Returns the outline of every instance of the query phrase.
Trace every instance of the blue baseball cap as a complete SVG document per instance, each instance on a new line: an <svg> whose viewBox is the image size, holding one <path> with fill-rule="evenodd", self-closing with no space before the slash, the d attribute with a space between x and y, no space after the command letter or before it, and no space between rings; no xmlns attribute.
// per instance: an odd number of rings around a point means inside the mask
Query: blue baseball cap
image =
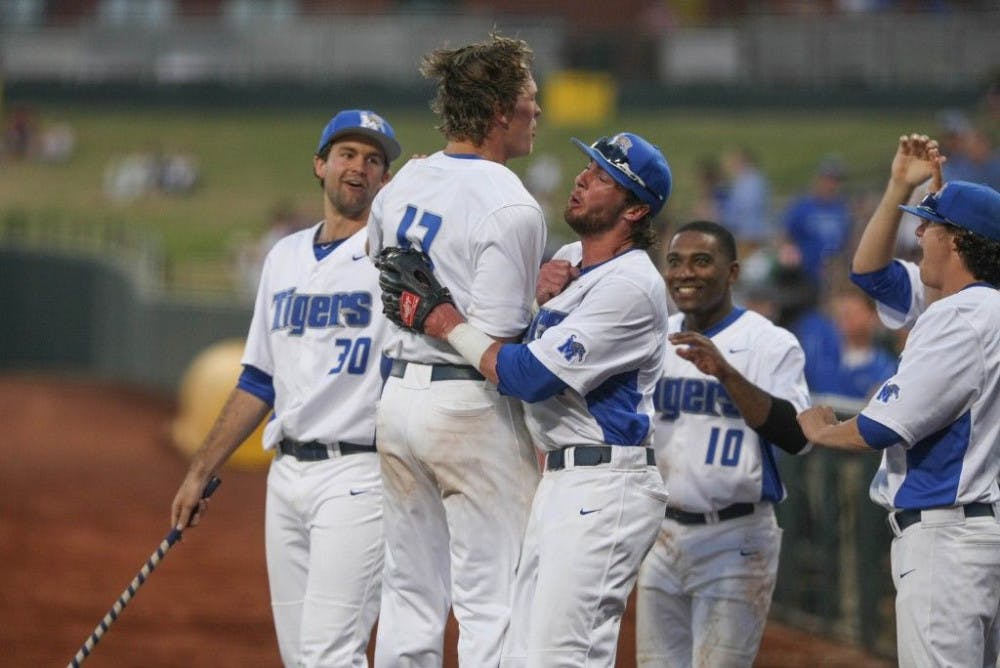
<svg viewBox="0 0 1000 668"><path fill-rule="evenodd" d="M322 131L316 151L317 156L327 144L345 135L360 135L370 138L380 146L386 155L388 163L394 161L401 153L401 148L395 137L394 130L388 122L375 112L367 110L344 110L335 115L327 124Z"/></svg>
<svg viewBox="0 0 1000 668"><path fill-rule="evenodd" d="M672 176L668 163L659 148L636 134L625 132L609 137L602 137L589 146L574 137L572 142L607 172L615 181L634 194L644 203L650 206L650 216L657 216L670 195L672 184Z"/></svg>
<svg viewBox="0 0 1000 668"><path fill-rule="evenodd" d="M1000 193L988 186L964 181L951 181L946 183L940 191L926 195L918 206L900 206L899 208L924 219L965 229L993 241L1000 241Z"/></svg>

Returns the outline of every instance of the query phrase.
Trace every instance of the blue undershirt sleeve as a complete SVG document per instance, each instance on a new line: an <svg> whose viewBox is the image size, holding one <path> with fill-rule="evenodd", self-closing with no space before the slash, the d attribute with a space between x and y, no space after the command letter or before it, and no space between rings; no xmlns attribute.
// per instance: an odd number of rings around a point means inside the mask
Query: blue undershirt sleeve
<svg viewBox="0 0 1000 668"><path fill-rule="evenodd" d="M859 414L857 418L857 423L860 434L866 443L873 449L881 450L886 448L903 442L903 438L893 430L883 425L872 419Z"/></svg>
<svg viewBox="0 0 1000 668"><path fill-rule="evenodd" d="M237 383L238 388L262 400L273 409L275 398L275 394L272 376L257 368L251 365L244 365L240 376Z"/></svg>
<svg viewBox="0 0 1000 668"><path fill-rule="evenodd" d="M909 276L906 269L899 261L894 260L884 268L870 272L861 274L850 272L850 280L872 298L891 308L904 314L909 312L912 300L912 291Z"/></svg>
<svg viewBox="0 0 1000 668"><path fill-rule="evenodd" d="M499 380L498 390L504 395L513 396L530 403L546 399L563 391L569 386L544 366L530 351L526 344L503 344L499 350L496 369Z"/></svg>

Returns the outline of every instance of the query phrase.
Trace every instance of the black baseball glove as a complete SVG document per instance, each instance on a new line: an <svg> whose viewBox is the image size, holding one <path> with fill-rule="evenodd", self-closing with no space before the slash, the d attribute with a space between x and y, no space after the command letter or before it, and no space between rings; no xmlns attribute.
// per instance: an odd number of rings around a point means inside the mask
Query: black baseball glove
<svg viewBox="0 0 1000 668"><path fill-rule="evenodd" d="M448 289L440 284L434 276L430 264L429 258L421 251L411 248L387 247L381 251L375 263L380 272L379 282L382 292L383 311L391 321L402 328L422 333L425 320L432 310L441 303L455 304Z"/></svg>

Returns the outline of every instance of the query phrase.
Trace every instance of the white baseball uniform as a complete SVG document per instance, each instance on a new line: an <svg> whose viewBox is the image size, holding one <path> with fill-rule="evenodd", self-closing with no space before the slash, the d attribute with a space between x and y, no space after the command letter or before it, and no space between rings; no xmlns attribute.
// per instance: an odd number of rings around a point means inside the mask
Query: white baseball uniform
<svg viewBox="0 0 1000 668"><path fill-rule="evenodd" d="M375 658L376 666L440 666L442 659L442 638L450 605L459 623L459 662L468 666L496 666L510 615L511 591L531 501L539 477L537 460L524 424L521 402L501 394L446 343L392 327L385 353L395 361L378 409L378 441L385 486L386 568ZM519 337L530 323L530 309L547 233L541 209L512 171L500 164L471 156L440 153L408 162L375 198L368 225L372 257L388 246L417 247L430 256L436 277L451 290L456 306L472 325L495 337Z"/></svg>
<svg viewBox="0 0 1000 668"><path fill-rule="evenodd" d="M896 615L898 656L901 666L947 665L964 666L995 665L1000 647L1000 530L995 507L1000 498L1000 353L1000 292L985 283L977 283L929 305L910 331L897 374L887 380L858 417L858 427L867 444L884 450L882 464L871 485L872 500L894 513L889 517L895 536L891 553L892 577L897 590Z"/></svg>
<svg viewBox="0 0 1000 668"><path fill-rule="evenodd" d="M497 367L501 390L531 402L525 405L527 425L536 444L546 455L546 469L534 500L514 592L514 609L503 653L502 666L614 666L621 618L642 559L655 538L665 509L666 491L652 459L653 393L662 361L667 318L666 294L663 281L644 250L634 249L583 271L564 291L547 302L534 319L523 344L502 346ZM560 250L554 257L578 263L582 252L578 242Z"/></svg>
<svg viewBox="0 0 1000 668"><path fill-rule="evenodd" d="M860 288L876 301L878 315L885 326L891 329L912 327L916 320L927 308L926 289L920 278L918 265L912 262L896 259L883 269L863 274L851 272L850 279Z"/></svg>
<svg viewBox="0 0 1000 668"><path fill-rule="evenodd" d="M243 362L273 383L274 414L264 431L264 447L279 450L268 473L265 522L266 553L274 619L282 660L286 666L368 666L365 651L378 611L383 560L382 497L378 459L373 450L375 428L374 405L381 389L380 353L389 324L381 312L378 273L365 253L365 231L359 231L319 259L313 241L322 223L279 240L265 259ZM301 450L302 460L281 450L285 447Z"/></svg>
<svg viewBox="0 0 1000 668"><path fill-rule="evenodd" d="M677 355L671 344L666 343L667 350L654 401L660 418L654 438L658 464L671 499L658 539L641 567L637 590L637 660L639 666L751 666L758 650L775 585L782 532L775 519L773 505L786 496L775 461L775 448L747 425L719 380ZM753 384L776 397L787 400L800 412L810 405L804 374L804 352L794 336L755 312L736 307L720 322L704 333L737 371ZM670 317L669 332L685 330L683 313Z"/></svg>

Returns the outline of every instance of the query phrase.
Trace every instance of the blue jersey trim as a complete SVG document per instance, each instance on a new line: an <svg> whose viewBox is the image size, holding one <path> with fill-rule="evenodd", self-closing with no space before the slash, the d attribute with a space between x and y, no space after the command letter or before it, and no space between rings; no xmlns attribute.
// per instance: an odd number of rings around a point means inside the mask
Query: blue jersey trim
<svg viewBox="0 0 1000 668"><path fill-rule="evenodd" d="M746 312L746 308L734 307L722 320L708 328L702 334L710 339L728 327ZM686 319L681 327L687 328Z"/></svg>
<svg viewBox="0 0 1000 668"><path fill-rule="evenodd" d="M601 262L594 265L589 266L585 268L581 268L580 273L581 276L609 262L611 262L622 256L632 252L640 251L645 252L645 249L635 248L630 248Z"/></svg>
<svg viewBox="0 0 1000 668"><path fill-rule="evenodd" d="M650 430L650 420L648 415L638 413L637 409L642 395L637 389L638 370L632 370L610 378L585 396L588 408L602 430L605 443L613 445L642 445L646 440Z"/></svg>
<svg viewBox="0 0 1000 668"><path fill-rule="evenodd" d="M850 272L850 280L858 287L875 300L905 315L909 312L912 301L912 290L907 270L902 263L894 259L890 264L881 269L866 273Z"/></svg>
<svg viewBox="0 0 1000 668"><path fill-rule="evenodd" d="M316 243L313 244L313 248L314 256L318 262L328 256L346 240L346 238L342 238L326 244Z"/></svg>
<svg viewBox="0 0 1000 668"><path fill-rule="evenodd" d="M496 369L499 380L498 389L504 395L513 396L530 403L546 399L559 393L569 386L541 363L524 344L505 344L500 347L497 359Z"/></svg>
<svg viewBox="0 0 1000 668"><path fill-rule="evenodd" d="M957 499L958 487L965 457L970 443L971 427L971 413L967 410L962 416L945 428L917 442L906 454L907 474L894 499L894 506L903 509L916 509L953 505Z"/></svg>
<svg viewBox="0 0 1000 668"><path fill-rule="evenodd" d="M251 365L243 365L243 370L237 382L237 387L242 390L258 398L263 401L269 406L273 408L275 400L275 393L272 376L257 368Z"/></svg>
<svg viewBox="0 0 1000 668"><path fill-rule="evenodd" d="M442 152L446 157L459 159L472 160L480 160L485 158L477 154L467 153L450 153Z"/></svg>
<svg viewBox="0 0 1000 668"><path fill-rule="evenodd" d="M774 448L770 442L760 437L759 441L762 457L762 483L761 496L762 500L778 503L784 499L785 494L778 467L775 458Z"/></svg>
<svg viewBox="0 0 1000 668"><path fill-rule="evenodd" d="M860 434L867 445L871 448L880 450L903 442L903 438L893 430L872 419L860 413L857 418L857 424Z"/></svg>

